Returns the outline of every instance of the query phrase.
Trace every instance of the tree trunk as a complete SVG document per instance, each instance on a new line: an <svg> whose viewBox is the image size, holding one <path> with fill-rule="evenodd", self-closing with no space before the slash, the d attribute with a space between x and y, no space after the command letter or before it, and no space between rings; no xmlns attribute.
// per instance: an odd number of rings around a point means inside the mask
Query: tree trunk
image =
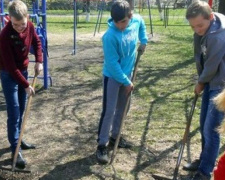
<svg viewBox="0 0 225 180"><path fill-rule="evenodd" d="M132 12L134 9L134 0L127 0L130 5Z"/></svg>
<svg viewBox="0 0 225 180"><path fill-rule="evenodd" d="M160 0L156 0L156 3L158 8L160 19L161 20L165 19L164 18L161 4Z"/></svg>
<svg viewBox="0 0 225 180"><path fill-rule="evenodd" d="M225 16L225 0L220 0L219 3L219 5L218 12L224 14Z"/></svg>

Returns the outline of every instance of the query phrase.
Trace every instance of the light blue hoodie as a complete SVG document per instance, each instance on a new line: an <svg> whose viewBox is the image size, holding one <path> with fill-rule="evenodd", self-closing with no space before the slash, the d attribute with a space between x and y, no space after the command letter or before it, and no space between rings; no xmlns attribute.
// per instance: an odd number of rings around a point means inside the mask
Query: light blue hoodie
<svg viewBox="0 0 225 180"><path fill-rule="evenodd" d="M130 78L131 74L134 67L136 56L136 46L139 38L141 44L147 44L148 39L146 33L146 27L142 18L138 15L133 15L128 25L125 30L121 31L116 27L112 18L108 19L108 29L104 35L102 39L103 43L104 58L103 73L105 76L110 77L114 79L118 82L126 86L131 84Z"/></svg>

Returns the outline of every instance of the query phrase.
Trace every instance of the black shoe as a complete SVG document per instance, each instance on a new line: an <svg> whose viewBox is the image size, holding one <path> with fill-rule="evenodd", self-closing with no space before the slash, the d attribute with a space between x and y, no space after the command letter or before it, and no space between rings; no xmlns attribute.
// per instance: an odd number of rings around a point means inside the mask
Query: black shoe
<svg viewBox="0 0 225 180"><path fill-rule="evenodd" d="M99 163L103 164L107 164L109 161L108 155L108 151L107 146L101 145L100 144L97 148L96 155L96 157Z"/></svg>
<svg viewBox="0 0 225 180"><path fill-rule="evenodd" d="M22 140L21 143L21 148L22 150L35 149L36 147L34 145L26 143L26 142Z"/></svg>
<svg viewBox="0 0 225 180"><path fill-rule="evenodd" d="M22 152L19 152L17 158L16 163L16 167L23 169L24 169L27 163L26 162L21 153ZM14 154L12 154L12 161L14 157Z"/></svg>
<svg viewBox="0 0 225 180"><path fill-rule="evenodd" d="M124 139L125 138L121 137L120 138L118 145L119 148L131 148L132 146L132 144ZM115 145L116 139L115 139L111 137L110 136L109 143L112 147L113 146Z"/></svg>
<svg viewBox="0 0 225 180"><path fill-rule="evenodd" d="M202 174L201 172L197 172L191 180L210 180L210 177L207 176Z"/></svg>
<svg viewBox="0 0 225 180"><path fill-rule="evenodd" d="M200 160L198 159L196 160L191 163L189 163L183 166L183 170L190 171L197 171L200 164Z"/></svg>

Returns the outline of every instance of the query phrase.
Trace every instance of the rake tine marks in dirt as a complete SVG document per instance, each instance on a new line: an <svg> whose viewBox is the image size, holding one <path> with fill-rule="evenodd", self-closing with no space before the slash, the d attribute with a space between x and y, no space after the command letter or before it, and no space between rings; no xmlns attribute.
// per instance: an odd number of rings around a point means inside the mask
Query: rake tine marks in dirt
<svg viewBox="0 0 225 180"><path fill-rule="evenodd" d="M90 171L97 176L103 177L104 175L104 178L113 178L113 180L125 180L119 177L117 177L117 174L115 169L113 165L109 164L105 166L104 167L97 171L95 170ZM113 173L106 173L102 171L108 167L111 166L113 170Z"/></svg>
<svg viewBox="0 0 225 180"><path fill-rule="evenodd" d="M152 156L157 157L159 155L154 154L156 153L152 151L154 150L150 150L150 149L146 147L147 148L144 148L143 152L149 155L149 156L154 155Z"/></svg>

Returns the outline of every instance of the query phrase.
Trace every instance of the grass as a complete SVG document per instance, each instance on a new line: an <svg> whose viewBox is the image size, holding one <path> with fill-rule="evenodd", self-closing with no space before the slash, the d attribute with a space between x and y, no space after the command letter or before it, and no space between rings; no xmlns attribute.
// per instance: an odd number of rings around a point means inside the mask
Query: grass
<svg viewBox="0 0 225 180"><path fill-rule="evenodd" d="M195 81L193 81L196 73L194 60L192 59L193 55L192 48L192 33L190 27L170 27L164 30L162 27L158 27L153 30L159 38L155 42L154 39L149 44L140 64L137 81L135 95L138 100L143 106L142 113L146 115L148 120L151 121L149 134L147 139L150 144L157 139L163 139L166 141L171 141L175 142L179 140L184 130L186 118L191 102L192 97L194 96L193 91ZM143 120L140 130L147 124ZM137 109L137 116L140 114L139 109ZM198 126L196 122L194 126ZM133 111L131 115L135 114ZM175 133L178 137L174 136Z"/></svg>
<svg viewBox="0 0 225 180"><path fill-rule="evenodd" d="M118 175L128 179L134 177L137 179L140 174L149 174L162 170L170 174L175 166L177 156L179 147L184 131L194 95L193 91L196 78L196 72L195 63L193 59L193 46L192 31L190 27L186 26L169 26L165 28L162 26L153 26L154 37L149 39L149 43L144 54L141 59L139 66L133 94L131 107L125 122L124 133L136 146L130 151L119 151L117 159L125 167L117 167L120 163L116 162ZM68 120L68 131L70 125L73 130L68 132L68 136L76 139L72 133L81 135L84 129L86 136L82 136L85 142L85 144L78 140L79 146L72 141L72 147L78 148L75 154L68 153L60 169L68 169L68 174L60 174L60 176L71 176L72 172L76 172L72 163L80 162L77 158L78 156L88 159L83 161L82 168L79 163L78 170L83 171L83 166L90 170L96 163L92 156L89 159L88 154L93 154L95 150L95 141L86 143L86 138L91 135L91 140L96 135L95 132L101 109L101 102L102 88L101 83L102 77L101 73L102 69L102 51L91 51L95 48L100 46L100 42L93 42L91 38L84 41L77 41L78 45L84 52L78 51L76 56L56 54L52 60L53 67L50 66L50 74L58 78L53 82L58 83L48 91L43 92L43 97L40 96L40 101L44 108L54 108L47 111L54 112L55 116L48 115L49 120L53 120L52 129L56 138L62 138L64 143L65 137L61 133L65 133L65 128L57 135L58 129L54 132L54 126ZM68 36L72 36L73 28L73 17L48 16L48 34L60 34L64 39ZM200 135L197 131L199 124L200 100L199 98L195 111L190 132L191 142L190 151L192 160L198 156L200 151ZM95 24L80 22L77 26L77 35L93 33ZM54 175L52 178L57 177L57 173L62 173L51 167L60 162L60 158L50 167L48 163L42 166L44 173ZM96 175L85 174L85 170L82 175L88 179L97 179ZM156 156L154 158L146 153L146 149L149 150L153 149ZM69 44L63 44L59 49L67 48ZM185 148L184 157L186 161L188 156ZM105 30L106 26L102 25L101 31ZM65 74L64 82L59 82ZM46 133L43 127L43 133L53 135L50 132ZM53 43L50 49L56 48ZM50 57L55 52L50 51ZM67 109L60 112L60 108ZM76 124L76 131L72 125ZM51 174L49 168L54 169ZM65 166L70 164L73 168ZM62 63L57 66L57 61ZM80 151L85 148L85 153ZM128 166L133 169L128 171ZM65 107L71 107L71 113L69 109ZM49 156L48 151L44 154ZM225 143L224 138L221 143ZM67 153L62 153L62 157ZM47 120L46 117L41 119ZM81 68L77 68L80 64ZM62 92L58 90L62 88Z"/></svg>
<svg viewBox="0 0 225 180"><path fill-rule="evenodd" d="M192 38L193 32L189 26L169 26L165 28L161 26L153 26L153 37L150 41L140 64L136 83L135 84L134 99L142 107L132 110L131 116L135 119L134 123L141 133L147 122L140 119L147 119L152 122L148 136L148 142L151 144L156 139L163 138L166 133L167 140L175 142L180 140L184 131L186 119L189 111L194 94L193 91L196 78L196 72L195 63L193 59L193 51ZM48 25L49 31L60 33L72 32L73 28L72 24L72 18L53 17L49 16L48 19ZM93 32L95 26L91 23L81 22L77 24L77 33L80 34ZM199 102L194 116L195 120L192 128L195 129L198 127ZM96 69L95 74L101 74L101 66L92 64L88 69ZM134 124L128 125L128 129L132 130ZM105 30L106 26L103 25L101 30ZM164 128L162 133L159 127ZM105 18L102 22L106 21Z"/></svg>
<svg viewBox="0 0 225 180"><path fill-rule="evenodd" d="M74 17L73 18L74 12L71 10L48 10L47 13L48 14L47 19L49 26L52 27L52 24L56 24L64 26L62 27L62 31L70 29L70 30L74 28L73 27ZM167 21L167 25L176 26L187 26L187 22L185 19L185 9L169 9L168 13L169 15ZM139 12L138 8L135 12L135 13L139 13L140 11L140 15L142 15L147 25L149 26L150 22L153 26L164 26L165 22L166 21L160 20L158 9L154 8L152 9L151 10L151 23L149 17L149 13L148 9L140 10ZM81 13L81 11L77 11L80 13L78 13L79 15L77 19L78 23L78 28L82 28L85 31L91 28L91 27L94 28L93 24L94 25L96 24L98 15L99 15L99 11L95 11L93 10L92 9L91 14L90 22L88 23L85 22L85 17L86 19L85 13ZM110 14L109 11L103 11L101 22L103 25L101 26L106 26L107 19L108 19ZM60 31L61 28L56 28ZM56 16L53 15L58 15Z"/></svg>

